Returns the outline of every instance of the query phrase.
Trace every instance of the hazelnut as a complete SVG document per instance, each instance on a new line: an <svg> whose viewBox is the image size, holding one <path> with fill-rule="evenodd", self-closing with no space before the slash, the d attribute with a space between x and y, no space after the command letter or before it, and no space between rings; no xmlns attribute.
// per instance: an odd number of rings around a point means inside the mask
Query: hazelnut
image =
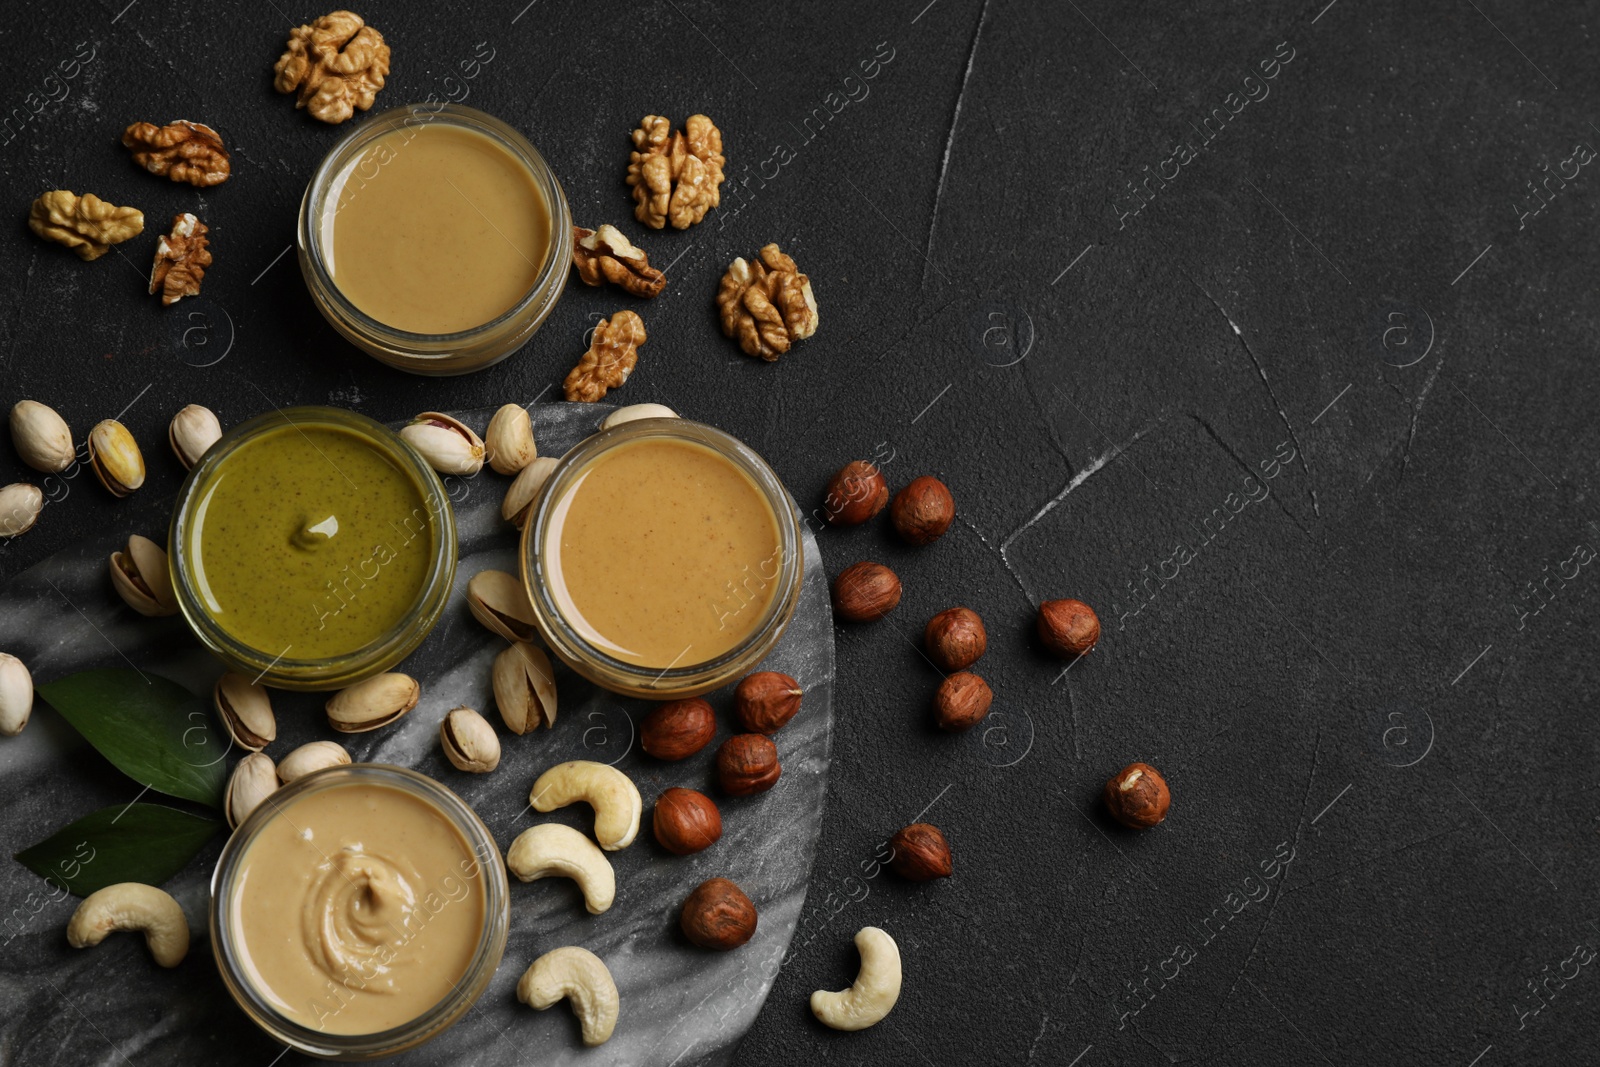
<svg viewBox="0 0 1600 1067"><path fill-rule="evenodd" d="M766 671L749 675L740 682L734 691L734 712L744 731L771 735L788 723L800 709L803 691L795 679L780 672Z"/></svg>
<svg viewBox="0 0 1600 1067"><path fill-rule="evenodd" d="M951 525L955 516L955 503L947 487L938 479L928 476L915 478L895 496L890 509L891 522L901 537L912 545L927 545L941 537Z"/></svg>
<svg viewBox="0 0 1600 1067"><path fill-rule="evenodd" d="M888 501L888 486L882 474L871 462L858 460L847 464L834 475L827 488L823 506L824 516L831 525L858 525L870 519L882 511Z"/></svg>
<svg viewBox="0 0 1600 1067"><path fill-rule="evenodd" d="M980 676L969 672L959 672L946 677L937 690L935 698L935 710L938 724L941 729L954 732L968 730L988 715L993 699L992 689Z"/></svg>
<svg viewBox="0 0 1600 1067"><path fill-rule="evenodd" d="M662 760L681 760L699 751L709 743L717 730L714 711L706 700L695 698L666 702L653 709L643 720L640 726L640 744L646 753Z"/></svg>
<svg viewBox="0 0 1600 1067"><path fill-rule="evenodd" d="M667 850L678 855L687 855L701 851L718 841L722 833L722 824L719 810L711 799L698 791L674 787L664 791L656 801L653 817L653 828L656 839Z"/></svg>
<svg viewBox="0 0 1600 1067"><path fill-rule="evenodd" d="M1132 829L1145 829L1153 827L1163 821L1168 812L1171 800L1169 789L1164 777L1153 767L1140 761L1128 765L1105 783L1104 797L1111 815L1121 824Z"/></svg>
<svg viewBox="0 0 1600 1067"><path fill-rule="evenodd" d="M725 951L736 948L748 942L756 932L758 919L755 907L746 894L733 881L723 878L714 878L704 882L692 892L685 902L680 915L681 928L690 941L703 948Z"/></svg>
<svg viewBox="0 0 1600 1067"><path fill-rule="evenodd" d="M1077 599L1045 600L1038 609L1037 629L1040 640L1052 652L1064 658L1086 654L1094 647L1100 636L1100 622L1097 615L1089 605Z"/></svg>
<svg viewBox="0 0 1600 1067"><path fill-rule="evenodd" d="M781 770L776 747L768 737L757 732L732 736L721 745L716 756L717 774L722 789L731 796L744 797L767 791L779 780Z"/></svg>
<svg viewBox="0 0 1600 1067"><path fill-rule="evenodd" d="M939 613L930 620L925 629L925 643L929 656L940 669L949 672L962 671L977 661L986 652L986 631L979 615L970 609L963 607L955 607Z"/></svg>
<svg viewBox="0 0 1600 1067"><path fill-rule="evenodd" d="M897 606L901 598L901 583L892 570L886 566L867 560L849 566L836 577L833 587L833 602L835 613L845 620L855 622L877 620Z"/></svg>
<svg viewBox="0 0 1600 1067"><path fill-rule="evenodd" d="M894 853L889 863L895 872L906 879L919 882L950 876L953 870L952 856L948 843L940 830L931 824L919 823L904 827L889 840Z"/></svg>

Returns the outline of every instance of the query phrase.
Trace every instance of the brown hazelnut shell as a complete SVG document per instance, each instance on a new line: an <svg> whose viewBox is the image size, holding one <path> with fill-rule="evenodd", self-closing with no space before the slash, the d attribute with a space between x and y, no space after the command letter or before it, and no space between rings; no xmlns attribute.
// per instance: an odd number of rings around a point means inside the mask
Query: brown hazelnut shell
<svg viewBox="0 0 1600 1067"><path fill-rule="evenodd" d="M960 672L947 676L936 691L934 703L937 722L942 730L957 732L971 729L988 714L993 700L992 690L984 679L972 672Z"/></svg>
<svg viewBox="0 0 1600 1067"><path fill-rule="evenodd" d="M750 899L738 885L726 878L713 878L698 886L685 901L680 914L680 926L689 941L703 948L725 951L742 946L754 936L758 923L757 911Z"/></svg>
<svg viewBox="0 0 1600 1067"><path fill-rule="evenodd" d="M750 733L772 734L788 723L800 710L803 692L797 681L789 675L774 671L765 671L752 674L741 680L734 692L734 712L743 729Z"/></svg>
<svg viewBox="0 0 1600 1067"><path fill-rule="evenodd" d="M704 794L690 789L674 787L663 791L656 801L652 820L653 832L659 844L676 855L688 855L704 850L717 842L722 834L722 821L716 804Z"/></svg>
<svg viewBox="0 0 1600 1067"><path fill-rule="evenodd" d="M767 736L757 733L745 733L728 738L720 747L716 756L717 773L720 786L729 795L739 797L754 795L771 789L782 775L776 745Z"/></svg>
<svg viewBox="0 0 1600 1067"><path fill-rule="evenodd" d="M898 605L902 594L901 582L892 570L884 565L869 561L863 561L851 565L839 573L833 584L832 598L835 614L846 621L857 622L873 621L882 617Z"/></svg>
<svg viewBox="0 0 1600 1067"><path fill-rule="evenodd" d="M887 484L880 470L869 461L859 460L844 465L831 479L825 493L822 513L830 524L840 526L861 524L876 516L887 504L889 497Z"/></svg>
<svg viewBox="0 0 1600 1067"><path fill-rule="evenodd" d="M1100 637L1101 625L1097 615L1090 606L1079 600L1069 598L1045 601L1040 604L1036 624L1039 638L1049 651L1064 658L1082 655L1092 650Z"/></svg>
<svg viewBox="0 0 1600 1067"><path fill-rule="evenodd" d="M716 731L716 717L711 705L703 699L693 698L662 703L647 714L640 724L639 730L641 746L647 754L663 760L681 760L701 750L712 740Z"/></svg>
<svg viewBox="0 0 1600 1067"><path fill-rule="evenodd" d="M1153 767L1140 761L1129 764L1105 783L1104 798L1109 812L1116 821L1130 829L1147 829L1155 826L1164 820L1169 810L1171 801L1170 790L1163 776ZM1132 778L1131 787L1122 788Z"/></svg>
<svg viewBox="0 0 1600 1067"><path fill-rule="evenodd" d="M980 616L973 610L963 607L954 607L938 613L926 625L924 637L928 655L941 670L948 672L962 671L971 666L985 653L987 645L986 631Z"/></svg>
<svg viewBox="0 0 1600 1067"><path fill-rule="evenodd" d="M915 479L897 493L890 507L890 521L903 540L913 545L927 545L941 537L948 529L955 517L955 503L949 490L941 480L929 476L922 476Z"/></svg>
<svg viewBox="0 0 1600 1067"><path fill-rule="evenodd" d="M926 881L950 876L953 871L953 858L947 841L938 827L925 823L916 823L901 829L889 840L893 853L889 866L900 876L913 881Z"/></svg>

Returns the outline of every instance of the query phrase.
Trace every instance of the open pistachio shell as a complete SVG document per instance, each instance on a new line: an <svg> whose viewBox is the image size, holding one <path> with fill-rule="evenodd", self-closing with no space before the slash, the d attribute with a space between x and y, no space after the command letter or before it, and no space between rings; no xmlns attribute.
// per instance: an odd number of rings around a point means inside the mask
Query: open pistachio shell
<svg viewBox="0 0 1600 1067"><path fill-rule="evenodd" d="M485 444L488 462L497 473L512 475L525 468L537 455L530 415L524 406L507 404L498 409L488 426L485 436Z"/></svg>
<svg viewBox="0 0 1600 1067"><path fill-rule="evenodd" d="M504 571L486 570L474 576L467 586L467 602L473 616L489 630L511 642L528 641L537 636L533 610L527 591L518 578Z"/></svg>
<svg viewBox="0 0 1600 1067"><path fill-rule="evenodd" d="M223 675L214 686L214 702L219 717L235 742L249 751L259 751L276 739L276 723L267 690L244 675L230 672Z"/></svg>
<svg viewBox="0 0 1600 1067"><path fill-rule="evenodd" d="M472 773L488 773L498 766L501 754L501 746L493 728L476 710L463 706L451 710L441 723L440 732L441 746L451 764L459 770Z"/></svg>
<svg viewBox="0 0 1600 1067"><path fill-rule="evenodd" d="M0 537L14 537L26 532L34 525L43 507L43 494L39 488L27 483L17 482L0 488Z"/></svg>
<svg viewBox="0 0 1600 1067"><path fill-rule="evenodd" d="M606 430L631 421L648 418L678 418L677 413L664 405L652 403L643 403L618 408L607 416L601 423L600 428Z"/></svg>
<svg viewBox="0 0 1600 1067"><path fill-rule="evenodd" d="M110 558L110 571L114 587L125 602L141 614L152 617L162 617L177 614L178 606L171 582L167 552L153 541L139 535L131 535L124 551L114 552Z"/></svg>
<svg viewBox="0 0 1600 1067"><path fill-rule="evenodd" d="M45 473L58 473L71 466L76 456L69 427L62 417L50 406L31 400L18 401L11 411L10 424L13 441L19 455L28 466Z"/></svg>
<svg viewBox="0 0 1600 1067"><path fill-rule="evenodd" d="M10 654L0 653L0 735L15 736L21 733L28 721L31 713L34 691L30 672L20 659Z"/></svg>
<svg viewBox="0 0 1600 1067"><path fill-rule="evenodd" d="M327 701L326 708L329 723L336 730L347 733L364 732L380 728L396 721L415 707L420 697L420 684L411 676L401 673L384 673L340 691Z"/></svg>
<svg viewBox="0 0 1600 1067"><path fill-rule="evenodd" d="M108 419L97 424L89 434L90 464L101 484L116 497L126 497L141 486L145 479L145 465L137 442L125 426L116 420Z"/></svg>
<svg viewBox="0 0 1600 1067"><path fill-rule="evenodd" d="M174 417L169 427L169 444L174 453L186 469L192 469L208 448L221 437L222 432L219 420L211 410L200 405L191 404L180 410Z"/></svg>
<svg viewBox="0 0 1600 1067"><path fill-rule="evenodd" d="M267 755L255 751L237 764L229 781L225 797L225 814L230 827L235 829L258 806L279 787L278 770Z"/></svg>
<svg viewBox="0 0 1600 1067"><path fill-rule="evenodd" d="M331 767L351 764L351 758L346 750L336 742L326 741L317 741L302 746L292 751L278 763L277 772L280 782L285 785L311 773Z"/></svg>
<svg viewBox="0 0 1600 1067"><path fill-rule="evenodd" d="M502 504L502 516L520 529L524 526L535 499L557 465L557 460L549 457L538 457L521 470L508 489Z"/></svg>
<svg viewBox="0 0 1600 1067"><path fill-rule="evenodd" d="M425 412L415 417L413 421L400 431L400 436L417 451L430 466L440 473L469 476L477 473L482 468L485 456L485 445L478 435L463 423L445 413Z"/></svg>
<svg viewBox="0 0 1600 1067"><path fill-rule="evenodd" d="M517 642L501 652L494 661L492 683L497 705L506 726L520 736L539 726L553 727L557 713L557 693L550 660L543 650L527 642Z"/></svg>

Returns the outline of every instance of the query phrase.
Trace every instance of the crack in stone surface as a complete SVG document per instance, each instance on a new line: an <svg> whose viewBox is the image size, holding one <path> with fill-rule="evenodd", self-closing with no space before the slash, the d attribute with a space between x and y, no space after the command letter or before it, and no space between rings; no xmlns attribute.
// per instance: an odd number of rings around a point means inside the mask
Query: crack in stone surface
<svg viewBox="0 0 1600 1067"><path fill-rule="evenodd" d="M984 0L971 40L965 70L954 106L945 144L936 190L935 202L930 216L922 282L922 287L926 288L931 262L934 235L957 127L961 113L965 95L974 65L980 38L987 16L990 0Z"/></svg>

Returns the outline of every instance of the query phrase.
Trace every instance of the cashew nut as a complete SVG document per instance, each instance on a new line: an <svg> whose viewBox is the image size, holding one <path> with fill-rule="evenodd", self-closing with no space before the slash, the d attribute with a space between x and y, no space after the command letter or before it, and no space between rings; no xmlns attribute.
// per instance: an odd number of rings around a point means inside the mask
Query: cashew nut
<svg viewBox="0 0 1600 1067"><path fill-rule="evenodd" d="M642 809L642 800L638 790L624 773L612 766L592 761L579 760L563 763L546 771L534 784L529 801L538 812L548 812L581 800L589 803L595 813L594 836L602 848L608 851L620 850L632 843L638 831Z"/></svg>
<svg viewBox="0 0 1600 1067"><path fill-rule="evenodd" d="M124 882L102 888L83 900L68 923L67 938L73 948L84 948L99 944L109 933L119 931L138 931L144 933L147 946L156 962L163 967L176 967L184 958L189 948L190 934L184 914L174 898L159 888L136 882Z"/></svg>
<svg viewBox="0 0 1600 1067"><path fill-rule="evenodd" d="M575 881L584 894L587 910L592 914L601 914L611 906L615 898L615 877L613 869L602 851L584 835L568 826L551 823L538 825L524 831L515 839L506 855L507 866L521 881L528 882L551 876L566 877Z"/></svg>
<svg viewBox="0 0 1600 1067"><path fill-rule="evenodd" d="M619 1011L619 994L614 981L604 962L591 952L580 947L569 946L556 949L542 956L533 963L519 981L517 988L518 999L536 1009L547 1009L565 998L570 998L573 1011L580 1021L583 1041L586 1046L598 1046L609 1039L615 1028Z"/></svg>
<svg viewBox="0 0 1600 1067"><path fill-rule="evenodd" d="M862 961L858 975L851 988L837 992L820 990L813 992L810 1002L813 1013L822 1023L837 1030L852 1031L864 1029L881 1021L895 1005L900 994L902 979L900 957L896 943L888 933L876 927L865 927L858 932L854 940Z"/></svg>

